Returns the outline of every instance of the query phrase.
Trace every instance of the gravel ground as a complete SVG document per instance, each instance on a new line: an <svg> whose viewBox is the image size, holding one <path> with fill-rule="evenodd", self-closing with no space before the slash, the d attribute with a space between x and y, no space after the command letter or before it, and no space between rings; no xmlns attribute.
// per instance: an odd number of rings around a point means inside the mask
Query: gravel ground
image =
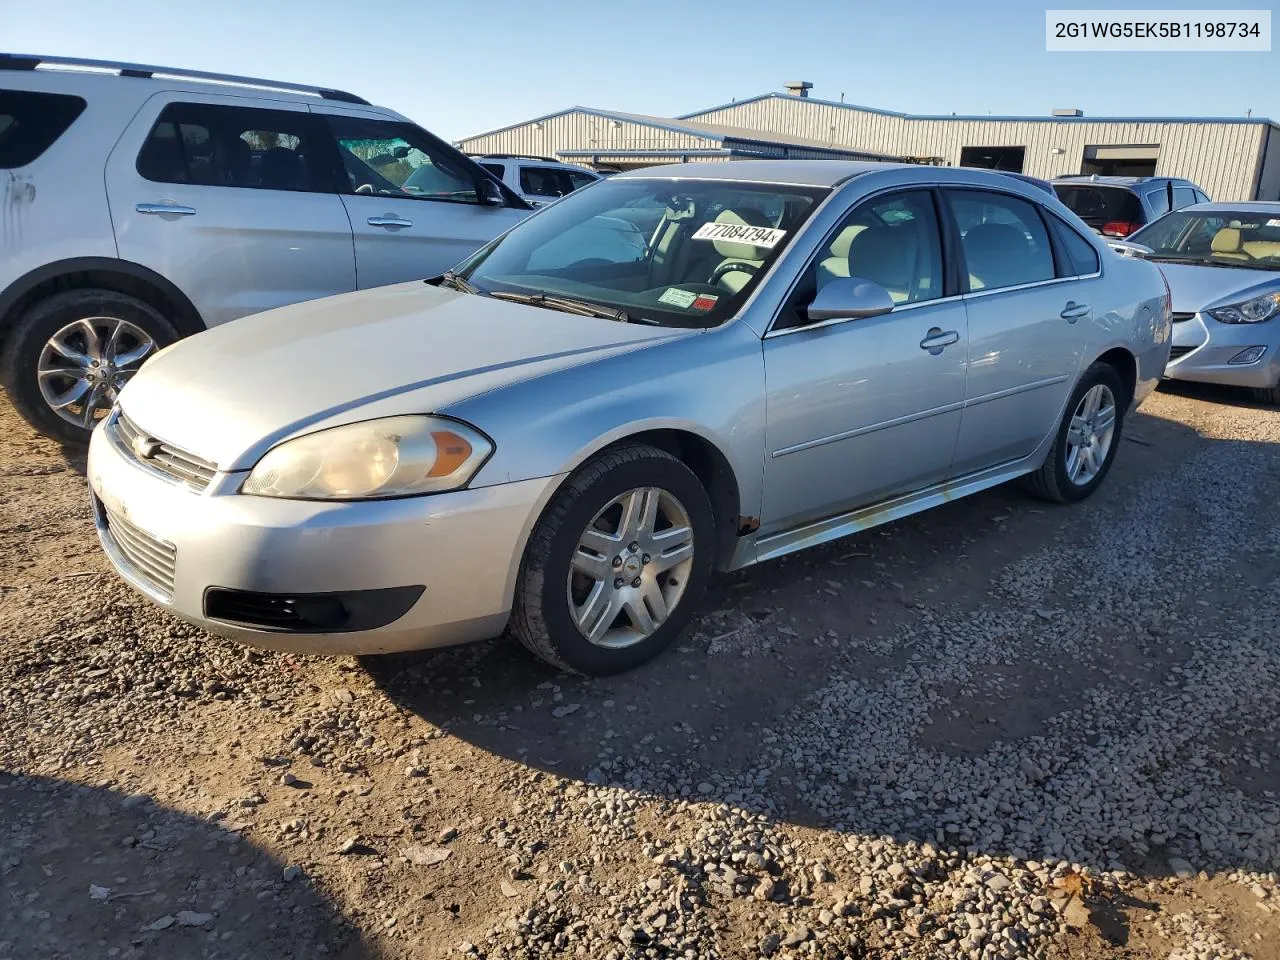
<svg viewBox="0 0 1280 960"><path fill-rule="evenodd" d="M633 674L598 682L558 676L506 642L390 659L322 660L261 653L211 638L142 602L109 573L88 521L81 461L31 434L4 405L0 414L0 958L262 957L909 958L1280 958L1280 639L1280 412L1249 407L1225 391L1160 392L1130 422L1117 465L1100 494L1083 506L1054 509L1003 488L844 542L717 580L701 615L675 651Z"/></svg>

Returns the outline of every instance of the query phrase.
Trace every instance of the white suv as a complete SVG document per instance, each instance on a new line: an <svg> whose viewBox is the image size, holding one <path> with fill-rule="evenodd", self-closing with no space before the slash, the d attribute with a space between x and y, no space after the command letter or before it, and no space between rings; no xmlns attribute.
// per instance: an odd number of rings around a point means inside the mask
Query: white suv
<svg viewBox="0 0 1280 960"><path fill-rule="evenodd" d="M507 154L471 155L474 160L535 207L539 207L603 178L601 174L581 167L546 158Z"/></svg>
<svg viewBox="0 0 1280 960"><path fill-rule="evenodd" d="M132 64L0 53L0 380L17 410L37 430L66 443L84 443L122 385L151 354L180 337L268 308L343 292L438 275L530 213L529 205L460 152L398 114L338 90Z"/></svg>

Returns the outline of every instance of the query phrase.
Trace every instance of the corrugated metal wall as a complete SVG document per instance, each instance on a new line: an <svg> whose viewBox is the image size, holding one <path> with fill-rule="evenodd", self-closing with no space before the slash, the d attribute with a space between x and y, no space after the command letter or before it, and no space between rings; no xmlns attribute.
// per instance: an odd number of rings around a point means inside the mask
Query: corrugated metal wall
<svg viewBox="0 0 1280 960"><path fill-rule="evenodd" d="M602 153L620 150L656 150L715 149L721 147L719 142L701 137L671 132L640 124L612 120L578 111L574 111L544 120L538 124L528 123L487 135L470 138L459 142L460 149L468 153L510 153L555 157L558 150L598 150Z"/></svg>
<svg viewBox="0 0 1280 960"><path fill-rule="evenodd" d="M1080 171L1086 145L1150 144L1160 146L1156 174L1185 177L1199 184L1215 200L1253 200L1266 125L1258 123L1121 122L911 119L815 102L768 98L732 105L688 118L700 121L785 132L848 147L914 157L938 157L952 165L958 165L962 146L1025 146L1024 173L1047 178Z"/></svg>

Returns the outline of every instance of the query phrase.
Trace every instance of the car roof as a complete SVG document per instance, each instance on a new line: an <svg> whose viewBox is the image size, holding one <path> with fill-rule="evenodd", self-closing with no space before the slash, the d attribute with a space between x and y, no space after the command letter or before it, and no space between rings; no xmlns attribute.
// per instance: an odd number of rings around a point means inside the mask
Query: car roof
<svg viewBox="0 0 1280 960"><path fill-rule="evenodd" d="M1272 214L1280 216L1280 201L1248 201L1230 202L1221 201L1195 204L1179 208L1177 212L1196 212L1200 213L1217 212L1230 212Z"/></svg>
<svg viewBox="0 0 1280 960"><path fill-rule="evenodd" d="M747 159L723 162L695 162L654 166L624 171L614 175L613 179L696 179L787 184L792 185L832 187L853 177L875 170L915 167L924 170L942 169L906 164L886 163L871 161L758 159Z"/></svg>
<svg viewBox="0 0 1280 960"><path fill-rule="evenodd" d="M1184 178L1172 177L1135 177L1091 175L1071 175L1054 178L1051 182L1055 184L1083 185L1094 184L1104 186L1115 186L1119 187L1143 185L1167 182L1180 183L1195 186L1192 182Z"/></svg>

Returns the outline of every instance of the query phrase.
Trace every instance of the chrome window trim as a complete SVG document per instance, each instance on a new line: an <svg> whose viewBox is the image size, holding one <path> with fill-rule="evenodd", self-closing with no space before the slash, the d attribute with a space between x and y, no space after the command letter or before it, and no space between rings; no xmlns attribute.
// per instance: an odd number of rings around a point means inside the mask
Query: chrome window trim
<svg viewBox="0 0 1280 960"><path fill-rule="evenodd" d="M969 300L994 295L1068 283L1073 283L1082 280L1101 276L1101 272L1084 276L1058 277L1009 286L972 291L961 295L961 299Z"/></svg>
<svg viewBox="0 0 1280 960"><path fill-rule="evenodd" d="M807 331L822 329L841 324L875 318L834 318L834 319L793 327L778 329L771 327L769 331L764 335L763 339L770 339ZM946 303L958 302L964 300L964 295L953 295L934 299L916 301L895 305L893 309L882 316L889 316L916 309Z"/></svg>

